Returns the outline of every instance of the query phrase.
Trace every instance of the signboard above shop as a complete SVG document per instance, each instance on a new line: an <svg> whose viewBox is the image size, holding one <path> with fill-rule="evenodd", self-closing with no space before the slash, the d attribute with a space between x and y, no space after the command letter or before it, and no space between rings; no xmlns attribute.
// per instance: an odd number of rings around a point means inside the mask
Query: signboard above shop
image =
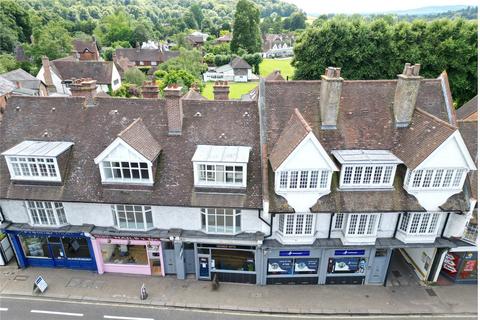
<svg viewBox="0 0 480 320"><path fill-rule="evenodd" d="M345 250L335 250L335 256L349 256L362 255L362 257L365 253L365 250L353 249L347 249Z"/></svg>
<svg viewBox="0 0 480 320"><path fill-rule="evenodd" d="M293 256L291 257L300 256L310 256L310 251L306 250L294 250L290 251L281 251L279 252L279 256Z"/></svg>

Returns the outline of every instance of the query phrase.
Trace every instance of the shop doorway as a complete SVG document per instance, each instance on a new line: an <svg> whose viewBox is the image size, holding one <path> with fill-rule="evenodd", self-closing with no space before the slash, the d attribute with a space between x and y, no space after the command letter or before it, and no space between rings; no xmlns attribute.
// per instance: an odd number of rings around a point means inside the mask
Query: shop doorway
<svg viewBox="0 0 480 320"><path fill-rule="evenodd" d="M391 250L387 249L376 249L374 257L372 262L370 271L368 279L368 284L383 284L386 274L391 253Z"/></svg>
<svg viewBox="0 0 480 320"><path fill-rule="evenodd" d="M387 276L386 286L420 286L420 280L414 271L414 267L407 262L399 250L400 249L393 249L391 259L389 272Z"/></svg>
<svg viewBox="0 0 480 320"><path fill-rule="evenodd" d="M66 257L65 253L60 237L48 237L48 241L50 249L51 250L54 264L54 266L59 267L66 267L67 265Z"/></svg>
<svg viewBox="0 0 480 320"><path fill-rule="evenodd" d="M211 258L210 255L200 254L198 256L198 269L199 267L198 278L200 280L211 280L210 266L210 262Z"/></svg>

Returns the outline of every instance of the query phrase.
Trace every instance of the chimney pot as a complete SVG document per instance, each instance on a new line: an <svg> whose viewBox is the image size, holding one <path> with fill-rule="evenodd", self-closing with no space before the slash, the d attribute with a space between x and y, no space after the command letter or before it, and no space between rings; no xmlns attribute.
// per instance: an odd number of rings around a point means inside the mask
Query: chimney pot
<svg viewBox="0 0 480 320"><path fill-rule="evenodd" d="M168 135L182 135L183 116L183 112L181 98L182 94L181 89L177 84L171 84L164 89L164 94L166 102L166 108L168 124Z"/></svg>
<svg viewBox="0 0 480 320"><path fill-rule="evenodd" d="M340 77L341 73L341 68L329 67L325 69L325 73L322 77L322 81L320 89L320 101L321 129L336 129L337 120L342 89L343 82L343 78Z"/></svg>
<svg viewBox="0 0 480 320"><path fill-rule="evenodd" d="M97 88L96 83L97 81L90 78L82 78L80 79L73 79L71 86L70 84L70 89L72 96L76 96L85 97L87 101L87 106L94 106L94 98L97 93Z"/></svg>
<svg viewBox="0 0 480 320"><path fill-rule="evenodd" d="M213 87L214 100L229 100L229 86L227 81L216 81Z"/></svg>
<svg viewBox="0 0 480 320"><path fill-rule="evenodd" d="M144 83L142 87L142 94L143 98L150 99L157 99L159 95L159 89L155 82L156 81L144 81Z"/></svg>
<svg viewBox="0 0 480 320"><path fill-rule="evenodd" d="M48 57L46 56L42 56L42 65L44 72L44 78L48 93L51 93L56 92L56 89L54 84L53 83L50 66L50 62Z"/></svg>
<svg viewBox="0 0 480 320"><path fill-rule="evenodd" d="M420 70L420 64L411 65L410 63L406 63L403 70L402 74L399 74L398 77L394 100L394 114L397 127L406 127L410 124L415 106L421 81L424 77L419 76Z"/></svg>

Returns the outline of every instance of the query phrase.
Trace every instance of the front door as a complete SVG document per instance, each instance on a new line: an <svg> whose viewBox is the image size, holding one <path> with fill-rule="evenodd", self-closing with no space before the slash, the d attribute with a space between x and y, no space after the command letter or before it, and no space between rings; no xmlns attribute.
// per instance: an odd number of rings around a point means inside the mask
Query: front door
<svg viewBox="0 0 480 320"><path fill-rule="evenodd" d="M200 255L199 253L198 258L198 269L199 267L198 278L200 280L211 280L210 267L210 255Z"/></svg>
<svg viewBox="0 0 480 320"><path fill-rule="evenodd" d="M67 263L65 254L63 246L59 237L49 237L48 239L50 250L51 250L54 263L54 266L59 267L66 267Z"/></svg>
<svg viewBox="0 0 480 320"><path fill-rule="evenodd" d="M386 268L387 270L390 255L388 249L376 249L375 256L372 263L368 280L369 284L379 284L383 283L386 275Z"/></svg>

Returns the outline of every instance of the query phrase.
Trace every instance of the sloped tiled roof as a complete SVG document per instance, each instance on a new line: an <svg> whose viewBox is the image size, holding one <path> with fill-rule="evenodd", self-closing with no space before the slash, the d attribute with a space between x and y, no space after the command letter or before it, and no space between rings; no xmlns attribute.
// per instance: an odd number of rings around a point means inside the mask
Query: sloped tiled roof
<svg viewBox="0 0 480 320"><path fill-rule="evenodd" d="M207 99L194 89L190 89L182 98L182 100L207 100Z"/></svg>
<svg viewBox="0 0 480 320"><path fill-rule="evenodd" d="M76 39L75 41L74 39L74 46L75 50L79 53L83 53L86 49L91 52L98 52L97 47L96 41L89 41Z"/></svg>
<svg viewBox="0 0 480 320"><path fill-rule="evenodd" d="M141 118L137 118L137 119L121 132L118 136L130 146L145 157L147 159L152 162L157 158L162 149L159 143L155 139L150 132L145 126Z"/></svg>
<svg viewBox="0 0 480 320"><path fill-rule="evenodd" d="M278 141L273 148L270 154L270 162L274 171L278 168L312 130L308 124L297 109L295 109L290 119L286 125L279 138Z"/></svg>
<svg viewBox="0 0 480 320"><path fill-rule="evenodd" d="M15 84L8 80L0 76L0 96L3 96L11 92L16 88Z"/></svg>
<svg viewBox="0 0 480 320"><path fill-rule="evenodd" d="M67 80L75 78L77 79L82 78L91 78L97 81L98 84L111 84L112 78L113 62L109 61L83 61L61 60L55 60L50 62L51 67L52 66L55 73L63 80Z"/></svg>
<svg viewBox="0 0 480 320"><path fill-rule="evenodd" d="M257 209L262 207L261 188L261 174L258 119L256 102L226 101L182 100L183 114L183 131L181 136L169 136L165 99L155 99L95 98L95 106L85 108L85 99L80 97L20 97L12 96L8 101L0 130L0 151L5 151L24 140L69 141L74 142L68 168L64 178L64 185L43 187L36 185L14 184L11 180L5 160L0 161L0 199L26 199L52 201L133 204L145 205L205 207L217 203L233 208L246 208ZM102 186L99 169L93 160L100 154L117 138L120 133L140 116L144 126L163 149L156 161L154 185L147 190L120 190ZM193 169L191 159L199 144L213 145L249 146L251 149L247 166L247 187L234 197L229 193L223 193L217 189L205 195L205 190L198 191L194 186ZM47 129L48 137L43 135ZM55 106L55 112L50 111ZM128 130L128 134L135 132Z"/></svg>
<svg viewBox="0 0 480 320"><path fill-rule="evenodd" d="M458 128L474 162L478 168L478 121L470 121L458 120L457 123ZM476 199L478 198L478 174L477 170L468 173L468 180L472 197Z"/></svg>
<svg viewBox="0 0 480 320"><path fill-rule="evenodd" d="M456 111L457 116L458 120L463 120L468 119L473 117L472 121L478 113L478 95L466 102L466 103Z"/></svg>
<svg viewBox="0 0 480 320"><path fill-rule="evenodd" d="M240 57L236 57L228 64L234 69L251 69L251 67L245 60Z"/></svg>
<svg viewBox="0 0 480 320"><path fill-rule="evenodd" d="M41 82L42 81L30 74L24 70L19 68L20 69L13 70L9 72L0 75L0 76L15 83L15 82L19 82L20 83L22 88L37 90L39 89Z"/></svg>
<svg viewBox="0 0 480 320"><path fill-rule="evenodd" d="M152 62L152 61L160 63L164 62L171 58L179 56L179 51L163 51L160 49L152 49L130 48L118 48L115 52L117 60L124 57L133 62L136 61L147 61Z"/></svg>

